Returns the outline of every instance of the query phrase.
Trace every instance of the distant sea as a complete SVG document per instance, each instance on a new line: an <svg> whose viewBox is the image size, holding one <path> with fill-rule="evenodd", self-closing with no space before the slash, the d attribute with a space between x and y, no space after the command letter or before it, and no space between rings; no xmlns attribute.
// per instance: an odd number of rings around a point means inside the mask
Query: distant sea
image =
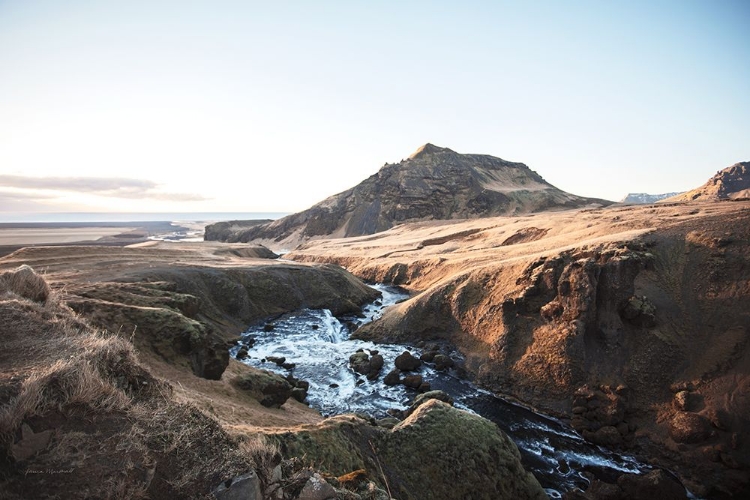
<svg viewBox="0 0 750 500"><path fill-rule="evenodd" d="M196 222L265 219L278 219L290 214L286 212L139 212L80 212L58 213L24 213L0 212L0 223L57 223L74 222L78 223L85 222L128 222L132 221L147 222L165 221L170 222Z"/></svg>

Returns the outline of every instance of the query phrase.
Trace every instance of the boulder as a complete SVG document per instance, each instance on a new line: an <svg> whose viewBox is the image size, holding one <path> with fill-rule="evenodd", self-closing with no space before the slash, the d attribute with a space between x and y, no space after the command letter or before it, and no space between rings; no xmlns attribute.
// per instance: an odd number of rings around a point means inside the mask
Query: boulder
<svg viewBox="0 0 750 500"><path fill-rule="evenodd" d="M409 497L403 492L419 492L419 498L425 500L443 500L447 498L470 498L475 500L530 499L547 500L547 496L533 475L523 469L517 447L495 424L478 416L454 408L436 399L431 399L418 407L415 412L385 435L379 447L380 460L391 470L398 471L400 491L396 491L397 485L391 484L391 492L396 498Z"/></svg>
<svg viewBox="0 0 750 500"><path fill-rule="evenodd" d="M261 490L260 480L257 474L252 470L247 473L242 475L228 480L221 483L213 492L214 497L218 500L263 500L263 496Z"/></svg>
<svg viewBox="0 0 750 500"><path fill-rule="evenodd" d="M358 373L365 375L370 380L377 379L384 364L384 358L379 354L375 353L371 356L363 351L358 351L350 356L349 363L353 370Z"/></svg>
<svg viewBox="0 0 750 500"><path fill-rule="evenodd" d="M336 490L317 473L315 473L308 480L303 487L296 500L323 500L334 499L337 495Z"/></svg>
<svg viewBox="0 0 750 500"><path fill-rule="evenodd" d="M405 386L414 389L418 389L422 385L423 381L423 377L420 375L409 375L404 378L401 382Z"/></svg>
<svg viewBox="0 0 750 500"><path fill-rule="evenodd" d="M404 371L413 371L419 368L422 363L420 359L415 357L409 351L405 351L395 359L395 365L399 370Z"/></svg>
<svg viewBox="0 0 750 500"><path fill-rule="evenodd" d="M618 446L622 444L622 436L619 430L613 426L603 426L593 432L586 430L583 433L584 438L593 443L609 447L614 446Z"/></svg>
<svg viewBox="0 0 750 500"><path fill-rule="evenodd" d="M293 387L289 382L281 376L272 372L263 370L253 370L235 378L234 383L242 389L247 391L264 406L278 408L286 402L288 398L292 396L293 392Z"/></svg>
<svg viewBox="0 0 750 500"><path fill-rule="evenodd" d="M297 401L303 403L307 397L307 390L299 387L294 387L291 393L291 397L295 399Z"/></svg>
<svg viewBox="0 0 750 500"><path fill-rule="evenodd" d="M437 354L439 355L434 356L433 361L435 365L435 369L439 371L443 371L453 367L456 363L450 357L442 354Z"/></svg>
<svg viewBox="0 0 750 500"><path fill-rule="evenodd" d="M431 363L434 359L437 354L438 356L438 351L428 351L423 353L420 357L420 361Z"/></svg>
<svg viewBox="0 0 750 500"><path fill-rule="evenodd" d="M679 443L697 443L705 440L711 435L711 427L709 421L705 418L695 413L685 412L677 412L673 417L669 425L669 434L672 439Z"/></svg>
<svg viewBox="0 0 750 500"><path fill-rule="evenodd" d="M267 356L266 360L269 362L275 363L277 366L281 366L286 362L286 358L285 357L275 356Z"/></svg>
<svg viewBox="0 0 750 500"><path fill-rule="evenodd" d="M393 386L401 383L400 375L401 371L397 369L394 369L387 374L384 378L383 381L386 385Z"/></svg>

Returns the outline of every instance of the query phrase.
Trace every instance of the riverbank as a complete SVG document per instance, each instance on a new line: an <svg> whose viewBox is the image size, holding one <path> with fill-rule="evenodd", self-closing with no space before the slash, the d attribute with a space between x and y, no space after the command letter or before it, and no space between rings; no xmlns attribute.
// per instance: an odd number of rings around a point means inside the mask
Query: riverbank
<svg viewBox="0 0 750 500"><path fill-rule="evenodd" d="M591 442L636 453L677 473L692 492L704 498L746 494L750 467L749 423L750 403L745 397L750 369L750 347L746 341L750 307L750 277L745 263L750 256L750 204L746 201L731 202L662 204L534 214L525 216L451 222L441 221L407 224L370 236L308 242L285 256L293 260L339 264L364 279L400 285L416 293L413 298L389 310L380 321L359 329L354 335L362 339L410 343L439 341L453 344L466 359L466 367L481 385L565 418Z"/></svg>
<svg viewBox="0 0 750 500"><path fill-rule="evenodd" d="M292 398L270 399L253 381L276 381L259 371L229 359L230 341L251 322L307 307L329 309L336 314L355 314L378 294L342 269L326 264L301 264L261 258L246 245L156 243L147 247L62 246L25 248L0 259L3 289L0 311L7 325L0 394L4 413L13 417L3 420L0 477L3 490L18 498L45 498L62 493L71 498L106 496L204 498L221 483L251 469L262 479L264 489L270 486L278 468L293 499L306 484L322 481L316 470L295 465L308 450L346 450L351 472L365 468L367 477L334 494L343 498L381 498L389 485L398 488L398 499L449 498L455 487L476 498L496 498L499 490L507 498L544 498L540 485L520 464L517 448L495 427L443 404L430 404L396 429L374 428L369 421L357 417L329 420ZM457 462L473 458L481 466L470 482L455 477ZM437 462L419 456L421 447L428 442L454 452ZM284 463L272 443L254 444L261 435L280 436ZM428 472L445 480L431 482L429 492L421 492ZM26 474L30 470L67 470L66 475ZM467 449L474 436L486 444L486 449ZM44 295L29 294L27 283L38 283ZM117 479L100 485L91 479L111 476ZM325 483L344 486L336 477L326 476ZM307 432L319 436L314 441L298 438ZM45 270L43 277L19 264ZM315 463L321 473L331 464ZM495 459L502 455L503 474ZM76 387L85 387L85 394L78 394ZM405 468L403 460L417 460Z"/></svg>

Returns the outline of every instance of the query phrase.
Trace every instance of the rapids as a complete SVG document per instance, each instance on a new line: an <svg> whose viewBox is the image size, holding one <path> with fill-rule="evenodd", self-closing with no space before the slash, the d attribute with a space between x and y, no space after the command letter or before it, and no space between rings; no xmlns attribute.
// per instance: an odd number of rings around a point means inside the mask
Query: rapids
<svg viewBox="0 0 750 500"><path fill-rule="evenodd" d="M347 413L367 414L376 418L386 417L388 409L405 409L418 392L400 385L387 387L382 380L384 375L394 368L394 359L406 349L419 358L421 351L415 347L390 344L378 344L349 338L349 324L361 325L379 318L385 308L409 296L397 287L374 285L383 294L380 299L363 307L364 317L334 317L329 310L302 310L251 326L243 335L243 341L229 351L234 357L242 345L249 345L249 356L241 361L256 367L295 377L309 382L308 403L326 416ZM598 478L611 482L621 473L641 473L651 469L648 465L638 462L635 458L619 454L587 442L571 428L562 422L496 396L459 377L454 371L440 372L423 363L418 371L433 388L443 390L454 399L456 407L473 412L494 422L514 440L521 453L524 466L535 475L551 498L561 498L563 493L578 487L585 488L589 481L581 474L588 471ZM385 364L378 380L370 381L349 368L349 356L359 349L371 352L376 351L384 357ZM267 360L269 356L282 357L294 366L289 370Z"/></svg>

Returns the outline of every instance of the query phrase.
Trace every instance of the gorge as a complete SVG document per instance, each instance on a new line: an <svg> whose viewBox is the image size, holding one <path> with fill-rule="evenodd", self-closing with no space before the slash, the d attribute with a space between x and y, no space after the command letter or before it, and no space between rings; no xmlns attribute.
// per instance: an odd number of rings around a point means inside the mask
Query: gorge
<svg viewBox="0 0 750 500"><path fill-rule="evenodd" d="M717 174L712 197L625 206L563 193L525 166L485 155L466 155L428 144L402 163L390 164L361 184L305 211L273 222L225 223L205 232L227 242L148 242L120 246L65 245L22 248L0 258L0 313L3 319L0 389L0 486L7 498L41 498L85 492L91 496L204 497L252 483L264 496L295 500L311 489L329 488L327 498L367 499L510 498L686 498L686 489L699 498L740 498L750 493L750 423L748 326L750 322L750 207L744 193L746 171L741 163ZM422 365L391 374L399 356ZM35 470L64 470L66 474L28 476ZM94 477L113 477L102 485Z"/></svg>

